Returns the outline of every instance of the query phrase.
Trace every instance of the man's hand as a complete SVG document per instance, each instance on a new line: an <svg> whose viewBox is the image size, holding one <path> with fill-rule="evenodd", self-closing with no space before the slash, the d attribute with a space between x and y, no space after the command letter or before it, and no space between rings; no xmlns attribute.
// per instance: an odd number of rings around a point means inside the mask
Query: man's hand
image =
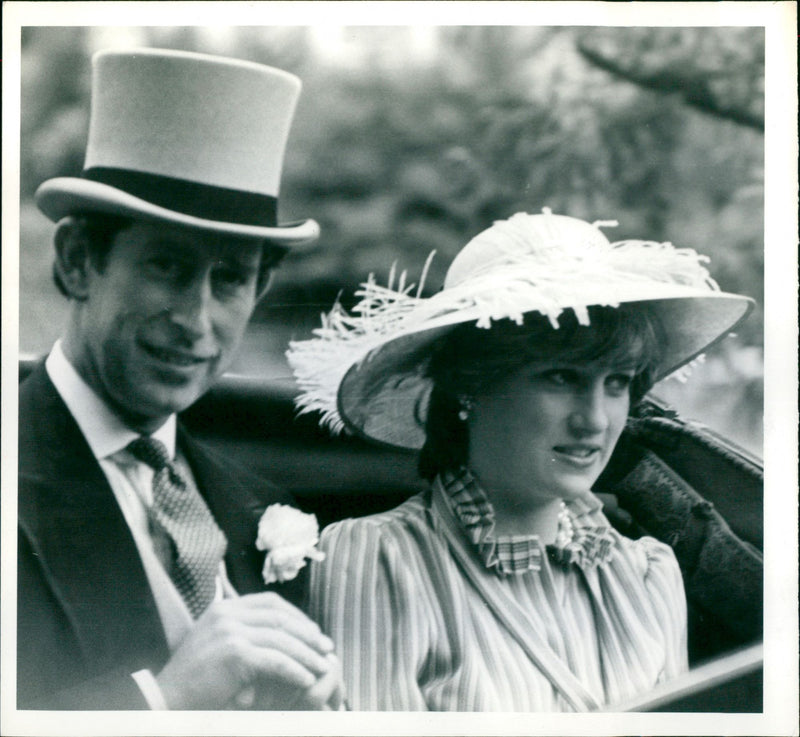
<svg viewBox="0 0 800 737"><path fill-rule="evenodd" d="M329 662L329 671L323 675L308 689L300 689L283 686L278 687L275 683L263 683L256 689L252 688L240 693L236 700L239 708L243 707L256 710L339 710L343 708L344 699L341 670L338 658L331 652L327 657Z"/></svg>
<svg viewBox="0 0 800 737"><path fill-rule="evenodd" d="M333 654L333 644L305 614L273 592L264 592L216 602L203 614L156 678L169 709L222 709L236 696L251 685L255 686L258 694L256 708L294 708L313 709L336 708L341 696L338 662Z"/></svg>

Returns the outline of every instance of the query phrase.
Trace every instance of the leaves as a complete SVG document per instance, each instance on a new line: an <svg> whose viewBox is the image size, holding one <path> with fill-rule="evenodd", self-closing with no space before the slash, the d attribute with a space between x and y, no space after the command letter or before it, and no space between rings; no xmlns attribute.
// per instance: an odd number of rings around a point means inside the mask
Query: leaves
<svg viewBox="0 0 800 737"><path fill-rule="evenodd" d="M371 271L384 278L393 262L417 275L430 251L436 249L426 294L438 289L449 261L468 240L495 220L522 210L537 212L543 207L589 220L615 218L621 222L613 237L668 240L712 256L711 272L723 288L762 296L763 138L754 121L763 120L764 33L761 28L621 28L506 26L344 28L321 37L315 27L252 27L232 28L170 27L123 29L150 45L226 54L281 67L299 74L304 84L285 159L280 208L283 221L313 216L323 227L317 248L289 259L279 271L270 302L259 309L256 320L295 319L305 325L344 291L343 301ZM113 42L112 29L42 27L25 29L23 40L22 194L26 203L42 179L80 171L86 136L90 50ZM43 252L29 243L35 231L22 229L22 257ZM49 262L25 270L45 285L49 282ZM761 330L757 319L742 333L749 342L759 343ZM22 327L25 335L43 334L43 349L50 344L46 326Z"/></svg>

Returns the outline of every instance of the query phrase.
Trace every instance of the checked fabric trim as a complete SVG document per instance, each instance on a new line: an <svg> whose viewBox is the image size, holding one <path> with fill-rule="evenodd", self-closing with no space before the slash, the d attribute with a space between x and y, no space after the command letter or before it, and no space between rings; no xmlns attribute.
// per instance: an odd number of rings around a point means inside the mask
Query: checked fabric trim
<svg viewBox="0 0 800 737"><path fill-rule="evenodd" d="M175 545L176 557L171 573L174 584L182 596L194 618L199 617L213 600L216 592L216 576L226 548L226 540L200 494L171 461L163 443L149 436L141 436L126 447L132 455L153 469L153 505L150 511L151 517L169 536Z"/></svg>

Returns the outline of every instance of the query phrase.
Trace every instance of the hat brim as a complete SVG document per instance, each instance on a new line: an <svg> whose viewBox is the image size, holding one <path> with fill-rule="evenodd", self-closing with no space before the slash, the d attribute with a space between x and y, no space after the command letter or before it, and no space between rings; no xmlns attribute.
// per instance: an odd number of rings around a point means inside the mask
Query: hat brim
<svg viewBox="0 0 800 737"><path fill-rule="evenodd" d="M481 315L477 309L466 309L432 320L375 348L360 362L350 367L340 384L337 396L338 411L346 427L354 434L382 445L417 450L423 446L425 439L424 426L431 383L424 375L425 362L432 344L459 324L477 322ZM666 333L666 348L656 380L664 378L694 359L731 333L753 309L754 303L750 298L723 292L710 292L673 284L664 286L664 294L645 297L633 290L629 293L618 295L616 303L647 303L658 315ZM653 284L647 288L653 292Z"/></svg>
<svg viewBox="0 0 800 737"><path fill-rule="evenodd" d="M294 249L311 244L319 235L319 225L313 219L272 227L208 220L161 207L111 186L83 178L59 177L44 182L38 189L35 195L36 202L41 211L52 221L57 222L66 216L94 212L136 219L171 223L185 227L261 240L268 240L277 244Z"/></svg>

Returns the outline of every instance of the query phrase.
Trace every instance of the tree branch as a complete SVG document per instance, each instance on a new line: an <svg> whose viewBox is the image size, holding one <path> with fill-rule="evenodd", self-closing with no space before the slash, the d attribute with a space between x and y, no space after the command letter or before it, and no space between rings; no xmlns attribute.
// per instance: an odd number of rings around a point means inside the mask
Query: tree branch
<svg viewBox="0 0 800 737"><path fill-rule="evenodd" d="M714 94L709 85L710 74L694 72L673 67L649 71L622 67L614 60L603 55L580 40L577 45L579 53L593 65L633 84L664 94L676 94L681 96L686 104L704 112L764 132L764 116L738 106L722 104Z"/></svg>

